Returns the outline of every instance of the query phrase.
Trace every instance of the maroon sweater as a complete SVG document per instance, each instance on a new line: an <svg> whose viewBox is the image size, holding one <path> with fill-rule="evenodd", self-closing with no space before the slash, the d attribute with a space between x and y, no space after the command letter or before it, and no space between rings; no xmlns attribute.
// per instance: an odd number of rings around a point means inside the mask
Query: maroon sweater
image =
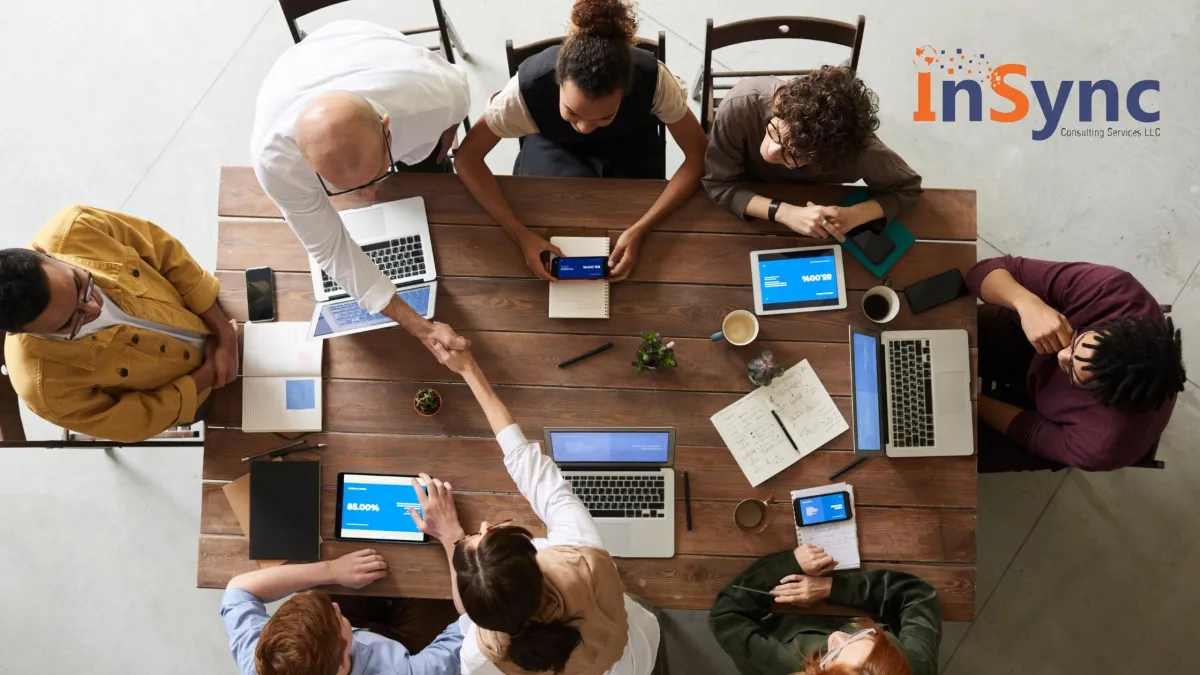
<svg viewBox="0 0 1200 675"><path fill-rule="evenodd" d="M1133 413L1102 405L1089 392L1071 386L1068 375L1060 370L1056 355L1034 355L1026 377L1027 389L1036 409L1022 411L1009 426L1007 436L1038 456L1069 466L1092 470L1110 470L1128 466L1144 456L1159 439L1172 414L1175 401L1174 396L1157 411ZM1156 300L1131 274L1116 268L1086 263L1062 263L1006 256L978 262L969 273L966 280L971 292L979 298L982 281L993 269L1004 268L1020 284L1066 317L1075 331L1091 328L1106 321L1127 316L1164 316Z"/></svg>

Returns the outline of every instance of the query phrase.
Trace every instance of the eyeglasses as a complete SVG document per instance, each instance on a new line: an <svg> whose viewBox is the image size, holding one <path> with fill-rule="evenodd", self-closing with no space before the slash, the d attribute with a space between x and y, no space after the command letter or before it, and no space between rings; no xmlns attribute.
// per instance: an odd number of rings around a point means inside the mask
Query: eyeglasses
<svg viewBox="0 0 1200 675"><path fill-rule="evenodd" d="M877 634L876 629L872 628L862 630L858 631L849 636L842 644L826 653L819 664L822 669L827 668L836 658L845 647L855 642Z"/></svg>
<svg viewBox="0 0 1200 675"><path fill-rule="evenodd" d="M67 339L72 340L76 339L82 327L84 318L86 314L87 305L91 302L95 286L93 275L87 271L87 280L86 285L81 285L78 275L74 275L76 288L82 292L75 312L71 331Z"/></svg>
<svg viewBox="0 0 1200 675"><path fill-rule="evenodd" d="M321 175L317 173L318 180L321 184L324 191L330 197L342 195L357 191L376 184L382 182L390 176L399 172L396 168L390 146L390 134L387 130L382 128L382 117L381 120L381 129L383 129L383 137L384 143L388 156L388 166L384 173L378 177L362 185L350 189L335 191L331 191Z"/></svg>
<svg viewBox="0 0 1200 675"><path fill-rule="evenodd" d="M780 146L785 165L789 168L797 168L802 165L783 142L782 135L777 126L773 118L769 123L767 133L769 139Z"/></svg>
<svg viewBox="0 0 1200 675"><path fill-rule="evenodd" d="M489 530L505 526L513 523L514 519L508 519L489 525ZM482 528L480 531L475 533L466 535L455 542L456 547L460 543L472 537L482 534Z"/></svg>

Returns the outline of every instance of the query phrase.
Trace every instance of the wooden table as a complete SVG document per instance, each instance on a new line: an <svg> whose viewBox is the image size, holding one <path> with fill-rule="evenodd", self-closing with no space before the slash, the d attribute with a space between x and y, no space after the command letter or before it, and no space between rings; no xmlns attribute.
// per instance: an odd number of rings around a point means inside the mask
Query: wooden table
<svg viewBox="0 0 1200 675"><path fill-rule="evenodd" d="M694 531L685 529L683 504L677 504L676 555L673 559L625 559L618 562L627 587L661 607L707 609L722 586L759 556L796 546L788 491L821 484L851 458L849 432L760 486L752 489L707 418L750 390L744 364L764 347L789 365L807 358L846 417L851 422L848 322L865 323L858 307L862 292L878 281L847 255L848 310L763 317L760 339L745 349L707 340L728 310L751 307L749 252L814 244L779 226L743 222L697 195L646 238L633 278L613 285L611 320L548 319L547 283L531 278L517 250L452 175L408 175L386 182L380 201L419 195L425 199L441 279L436 317L472 340L477 359L526 433L535 439L547 425L676 426L676 475L690 471ZM322 559L332 558L362 546L333 539L334 488L338 472L429 473L453 483L462 523L469 532L483 519L512 518L531 529L544 530L508 477L485 418L462 381L437 363L417 341L397 327L329 340L325 359L323 452L291 456L323 460ZM863 567L898 569L920 575L938 589L945 620L973 619L977 488L975 457L867 461L845 477L855 486ZM248 168L224 168L221 183L218 263L222 305L233 318L246 320L243 269L266 264L275 270L279 320L308 321L313 302L306 254ZM256 567L220 486L248 471L239 457L280 444L278 436L240 432L241 388L237 382L214 395L204 456L198 586L223 587L232 576ZM615 237L645 211L661 190L663 181L555 179L500 177L500 185L518 215L538 233L584 227ZM902 220L922 240L891 271L897 289L953 266L965 273L975 260L976 213L974 191L929 190ZM393 573L363 592L414 597L449 597L447 564L439 546L379 545ZM974 363L975 305L965 299L913 318L905 308L889 328L960 328L969 331ZM678 370L637 375L629 363L644 330L658 331L677 343ZM770 525L762 534L746 535L734 528L732 514L736 500L774 496ZM849 188L763 186L759 192L794 202L839 203ZM411 397L420 386L436 386L446 403L438 417L422 418L412 410ZM558 370L557 362L607 340L617 344L609 354ZM340 209L367 205L352 194L334 201Z"/></svg>

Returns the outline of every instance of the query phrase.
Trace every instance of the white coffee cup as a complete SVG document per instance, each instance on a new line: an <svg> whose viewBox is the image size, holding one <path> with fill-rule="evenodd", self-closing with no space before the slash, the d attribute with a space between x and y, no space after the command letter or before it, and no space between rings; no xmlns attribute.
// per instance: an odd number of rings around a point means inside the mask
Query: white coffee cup
<svg viewBox="0 0 1200 675"><path fill-rule="evenodd" d="M877 286L865 291L862 300L862 309L865 316L870 320L879 324L888 323L898 315L900 308L900 302L898 294L891 288L886 286ZM886 313L881 312L883 305L877 300L871 300L871 298L881 298L888 304ZM868 305L875 311L868 311Z"/></svg>
<svg viewBox="0 0 1200 675"><path fill-rule="evenodd" d="M733 311L726 315L722 322L722 330L710 336L711 341L719 341L723 339L736 346L748 345L757 338L759 331L759 322L754 314L746 310L739 309Z"/></svg>

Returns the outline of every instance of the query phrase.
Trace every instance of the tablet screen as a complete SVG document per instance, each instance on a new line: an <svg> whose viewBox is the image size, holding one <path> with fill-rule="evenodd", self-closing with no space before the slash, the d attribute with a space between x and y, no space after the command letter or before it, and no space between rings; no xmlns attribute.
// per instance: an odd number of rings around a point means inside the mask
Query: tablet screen
<svg viewBox="0 0 1200 675"><path fill-rule="evenodd" d="M328 303L321 307L313 333L313 338L322 338L343 333L359 331L363 329L385 324L394 325L395 321L381 314L374 314L361 308L354 298L347 299ZM427 316L430 301L431 291L429 286L421 286L410 289L400 290L396 294L420 316Z"/></svg>
<svg viewBox="0 0 1200 675"><path fill-rule="evenodd" d="M827 307L836 307L841 304L837 272L836 251L828 248L775 253L765 252L758 255L760 292L765 311Z"/></svg>
<svg viewBox="0 0 1200 675"><path fill-rule="evenodd" d="M410 476L391 476L347 473L340 476L341 493L339 497L339 519L338 538L417 542L425 541L425 535L419 531L414 520L407 512L408 507L422 514Z"/></svg>

